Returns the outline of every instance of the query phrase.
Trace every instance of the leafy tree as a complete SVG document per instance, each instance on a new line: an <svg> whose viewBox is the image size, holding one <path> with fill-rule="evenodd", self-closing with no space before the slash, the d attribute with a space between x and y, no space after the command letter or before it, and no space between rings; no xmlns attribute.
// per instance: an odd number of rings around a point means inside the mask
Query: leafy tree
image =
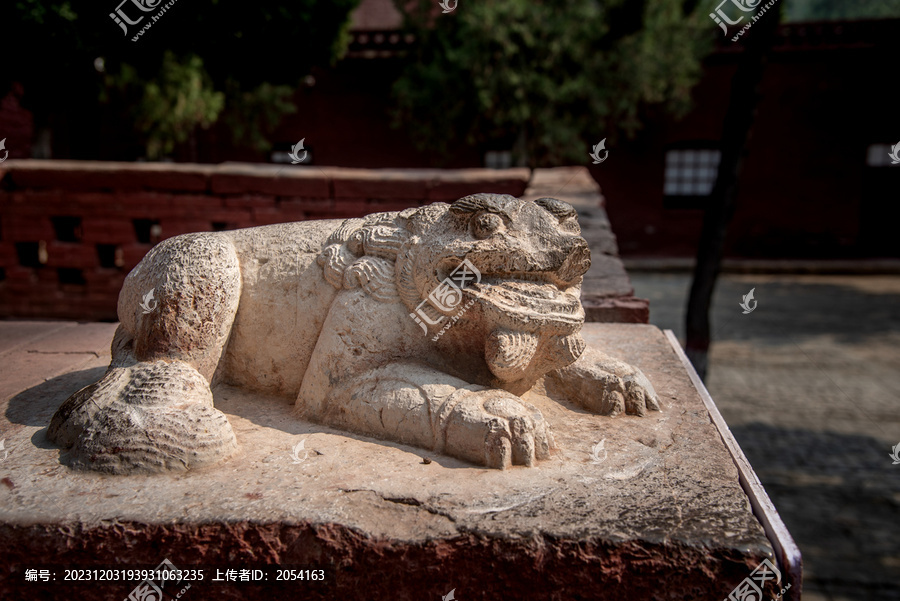
<svg viewBox="0 0 900 601"><path fill-rule="evenodd" d="M397 101L394 124L415 123L412 134L419 147L445 152L452 144L506 144L513 147L518 163L539 166L584 161L588 141L609 138L612 143L620 135L632 136L640 128L644 109L654 104L679 115L689 108L691 89L700 77L700 59L710 49L714 35L707 13L695 0L612 0L602 3L595 0L506 0L461 4L452 14L436 14L432 0L406 7L398 1L398 7L406 13L406 28L418 37L418 46L393 90Z"/></svg>
<svg viewBox="0 0 900 601"><path fill-rule="evenodd" d="M285 113L295 110L291 100L294 90L314 66L331 64L341 56L348 42L349 13L360 0L296 0L288 4L275 0L259 0L249 3L220 0L178 0L135 41L131 41L154 13L140 13L127 1L123 7L132 17L146 16L138 25L128 25L127 35L109 16L118 6L119 0L11 0L0 20L0 37L7 48L17 49L15 60L7 60L0 75L0 97L17 81L25 85L24 105L34 113L37 128L49 126L64 116L72 123L97 110L98 100L134 102L129 116L137 132L145 141L148 156L162 157L196 130L224 119L239 142L266 149L265 135ZM163 5L163 1L140 0L146 5Z"/></svg>
<svg viewBox="0 0 900 601"><path fill-rule="evenodd" d="M116 89L126 95L128 91L135 91L131 112L136 128L145 139L147 157L154 159L159 158L172 152L176 143L185 142L197 126L207 128L216 121L224 105L224 93L214 91L209 76L203 68L203 60L193 54L180 64L171 51L165 51L160 71L155 78L147 80L140 79L135 68L124 62L117 76L107 76L108 89Z"/></svg>

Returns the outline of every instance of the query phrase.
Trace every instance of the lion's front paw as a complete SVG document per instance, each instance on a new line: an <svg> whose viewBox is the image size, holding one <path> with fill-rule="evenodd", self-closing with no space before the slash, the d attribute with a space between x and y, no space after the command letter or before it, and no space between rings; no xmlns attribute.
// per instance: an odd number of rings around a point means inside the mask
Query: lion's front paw
<svg viewBox="0 0 900 601"><path fill-rule="evenodd" d="M644 416L647 410L660 411L660 405L658 397L652 385L644 374L638 368L633 368L633 373L619 378L621 384L624 388L624 406L626 413L633 415Z"/></svg>
<svg viewBox="0 0 900 601"><path fill-rule="evenodd" d="M552 439L548 425L536 407L505 391L489 389L470 393L454 406L446 421L444 452L451 455L493 468L505 469L514 464L533 466L536 460L549 458Z"/></svg>
<svg viewBox="0 0 900 601"><path fill-rule="evenodd" d="M568 367L548 375L549 392L560 394L590 411L604 415L615 416L624 412L631 415L644 416L648 410L659 411L660 405L658 397L651 383L641 370L593 349L588 349L575 363Z"/></svg>
<svg viewBox="0 0 900 601"><path fill-rule="evenodd" d="M621 375L600 371L595 372L578 387L580 391L574 400L589 411L609 416L615 416L624 412L630 415L644 416L648 410L660 411L658 396L646 376L639 370L631 367L632 372Z"/></svg>

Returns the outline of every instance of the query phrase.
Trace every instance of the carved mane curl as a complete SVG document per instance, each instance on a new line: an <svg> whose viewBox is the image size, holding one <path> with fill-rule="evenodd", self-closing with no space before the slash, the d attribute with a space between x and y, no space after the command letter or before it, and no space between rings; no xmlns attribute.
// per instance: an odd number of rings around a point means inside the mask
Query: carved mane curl
<svg viewBox="0 0 900 601"><path fill-rule="evenodd" d="M363 219L357 218L347 219L330 235L316 262L322 266L325 279L336 288L363 288L367 294L382 302L395 302L399 300L395 279L395 263L399 252L409 236L403 224L405 220L401 215L406 212L381 213L370 215Z"/></svg>

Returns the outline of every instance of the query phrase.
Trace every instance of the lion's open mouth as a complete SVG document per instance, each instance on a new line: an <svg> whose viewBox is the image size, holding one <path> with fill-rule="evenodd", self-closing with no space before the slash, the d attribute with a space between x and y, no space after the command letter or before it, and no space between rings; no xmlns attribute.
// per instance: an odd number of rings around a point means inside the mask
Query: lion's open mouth
<svg viewBox="0 0 900 601"><path fill-rule="evenodd" d="M564 289L548 281L540 274L505 274L493 276L483 276L480 283L471 283L465 291L478 299L503 311L528 320L536 319L540 321L548 320L574 325L583 323L584 314L579 297L580 290L577 285Z"/></svg>

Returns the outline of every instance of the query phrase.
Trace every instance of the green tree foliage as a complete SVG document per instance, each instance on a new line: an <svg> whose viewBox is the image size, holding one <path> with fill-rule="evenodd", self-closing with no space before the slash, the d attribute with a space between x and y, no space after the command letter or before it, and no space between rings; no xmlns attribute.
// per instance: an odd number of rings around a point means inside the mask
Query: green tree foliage
<svg viewBox="0 0 900 601"><path fill-rule="evenodd" d="M202 59L193 55L182 61L177 61L172 51L165 51L161 70L150 80L141 80L135 68L125 63L116 76L107 76L108 87L119 90L125 97L132 96L131 112L135 126L145 140L147 158L157 159L172 152L176 143L185 142L196 127L207 128L216 121L224 105L224 93L214 91L209 76L203 68Z"/></svg>
<svg viewBox="0 0 900 601"><path fill-rule="evenodd" d="M342 54L348 42L349 14L360 0L256 0L250 3L221 0L178 0L136 41L131 40L154 13L139 13L129 1L122 7L133 16L146 15L141 24L129 26L127 36L109 16L119 5L119 0L10 0L0 19L0 39L16 54L0 71L0 97L17 81L25 85L25 105L35 113L37 125L53 122L61 113L78 120L75 108L99 101L125 100L132 107L130 116L151 157L163 156L198 127L207 127L223 118L238 142L262 150L268 146L265 135L285 113L293 112L292 93L313 67L333 64Z"/></svg>
<svg viewBox="0 0 900 601"><path fill-rule="evenodd" d="M397 105L395 125L416 123L411 130L419 147L446 152L453 144L511 145L520 163L542 166L584 161L590 142L609 137L611 144L621 135L632 136L640 128L644 108L657 105L677 115L689 109L691 89L700 77L700 59L710 50L714 34L705 7L681 0L536 0L494 0L490 2L461 2L453 13L436 15L431 1L423 0L406 13L408 29L418 37L419 45L394 89Z"/></svg>
<svg viewBox="0 0 900 601"><path fill-rule="evenodd" d="M271 144L264 134L273 130L284 115L293 113L297 110L292 99L296 88L289 85L275 85L265 82L250 90L242 90L239 82L230 78L226 83L227 94L231 100L229 109L223 115L223 121L236 140L244 140L255 149L262 151L268 150Z"/></svg>

